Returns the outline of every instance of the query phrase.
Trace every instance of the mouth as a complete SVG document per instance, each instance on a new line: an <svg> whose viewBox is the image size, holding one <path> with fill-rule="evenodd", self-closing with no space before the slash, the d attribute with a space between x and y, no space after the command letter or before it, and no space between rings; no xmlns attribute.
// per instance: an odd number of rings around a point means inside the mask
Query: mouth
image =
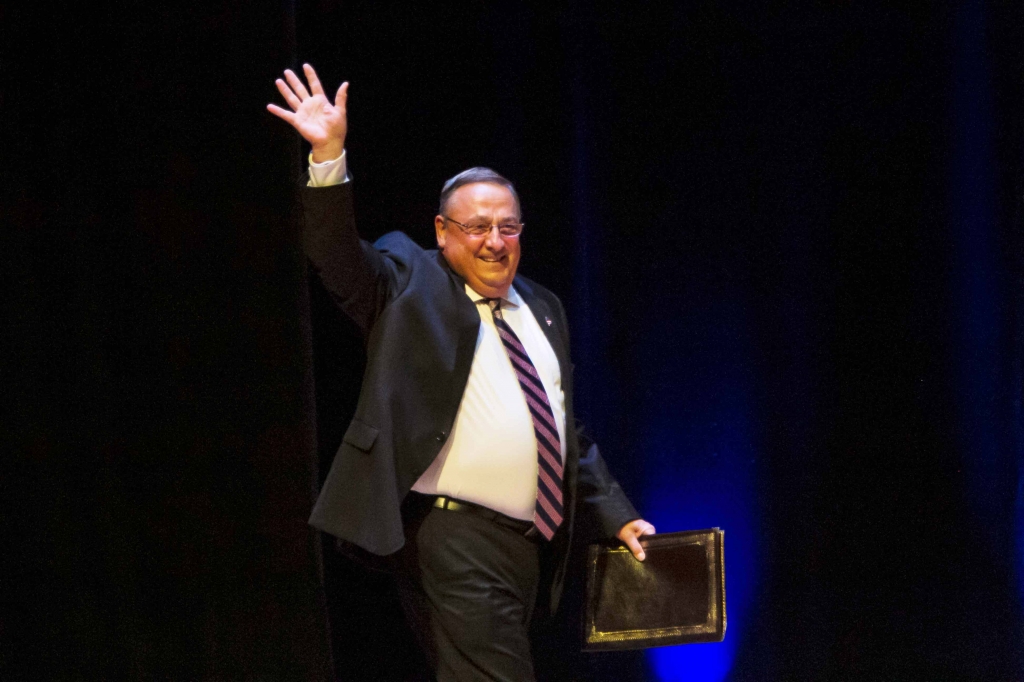
<svg viewBox="0 0 1024 682"><path fill-rule="evenodd" d="M507 260L507 256L497 257L480 256L479 259L485 262L490 263L503 263Z"/></svg>

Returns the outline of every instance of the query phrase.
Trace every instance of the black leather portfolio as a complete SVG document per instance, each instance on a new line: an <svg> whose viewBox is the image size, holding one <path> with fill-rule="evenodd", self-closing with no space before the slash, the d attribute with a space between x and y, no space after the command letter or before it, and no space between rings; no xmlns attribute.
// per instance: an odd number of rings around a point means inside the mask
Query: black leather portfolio
<svg viewBox="0 0 1024 682"><path fill-rule="evenodd" d="M724 638L726 622L724 580L723 531L715 529L680 532L646 536L640 541L645 550L646 561L638 562L622 544L594 544L589 547L584 615L584 651L597 651L631 649L699 642L717 642Z"/></svg>

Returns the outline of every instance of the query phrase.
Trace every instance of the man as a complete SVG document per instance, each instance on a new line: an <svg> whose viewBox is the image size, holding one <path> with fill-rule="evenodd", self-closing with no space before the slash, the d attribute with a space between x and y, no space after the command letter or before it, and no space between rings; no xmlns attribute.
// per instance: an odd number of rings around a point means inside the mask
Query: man
<svg viewBox="0 0 1024 682"><path fill-rule="evenodd" d="M512 183L488 168L469 169L446 182L434 222L438 251L424 251L401 233L390 233L373 245L360 240L355 229L345 157L347 82L341 85L332 104L325 94L313 68L303 65L309 88L290 70L276 83L290 110L268 104L268 110L291 124L312 146L309 181L302 191L307 256L340 307L359 326L367 343L367 365L356 413L344 436L309 522L372 555L394 556L403 606L438 680L530 680L534 677L527 631L542 583L550 588L544 603L557 606L578 499L591 506L608 536L617 536L643 561L638 536L655 532L652 525L639 518L592 445L583 458L573 415L567 322L559 300L546 289L516 274L520 258L521 212Z"/></svg>

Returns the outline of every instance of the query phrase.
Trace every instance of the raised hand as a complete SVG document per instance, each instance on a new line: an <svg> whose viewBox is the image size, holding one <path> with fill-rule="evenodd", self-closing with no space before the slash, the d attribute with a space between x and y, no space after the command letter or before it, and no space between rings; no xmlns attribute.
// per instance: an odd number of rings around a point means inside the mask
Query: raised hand
<svg viewBox="0 0 1024 682"><path fill-rule="evenodd" d="M304 63L303 70L309 85L309 90L292 70L285 70L284 74L286 81L278 78L275 82L291 111L272 104L267 105L267 110L291 124L312 146L313 161L317 163L337 158L342 154L347 130L347 113L346 109L348 82L342 83L335 96L333 104L328 99L312 66Z"/></svg>

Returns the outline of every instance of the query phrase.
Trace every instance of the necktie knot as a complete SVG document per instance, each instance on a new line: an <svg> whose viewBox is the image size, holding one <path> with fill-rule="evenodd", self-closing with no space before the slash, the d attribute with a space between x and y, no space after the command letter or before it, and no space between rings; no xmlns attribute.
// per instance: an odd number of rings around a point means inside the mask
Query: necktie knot
<svg viewBox="0 0 1024 682"><path fill-rule="evenodd" d="M490 308L493 315L498 319L502 319L501 306L501 298L490 298L492 299L487 299L487 303Z"/></svg>

